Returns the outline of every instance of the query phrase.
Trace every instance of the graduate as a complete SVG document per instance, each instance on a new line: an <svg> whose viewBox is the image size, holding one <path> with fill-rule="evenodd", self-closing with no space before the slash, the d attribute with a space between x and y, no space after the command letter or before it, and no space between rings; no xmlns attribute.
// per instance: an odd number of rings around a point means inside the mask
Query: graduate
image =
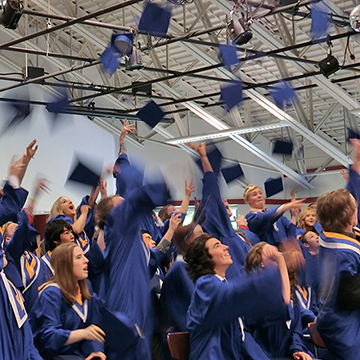
<svg viewBox="0 0 360 360"><path fill-rule="evenodd" d="M360 245L358 233L352 231L358 221L358 211L357 204L353 196L345 189L326 192L319 197L317 203L317 215L323 230L320 240L320 259L323 265L328 271L322 273L324 283L330 283L332 286L323 287L322 307L319 312L317 319L317 328L331 354L337 359L341 360L358 358L360 347L360 313L358 292L359 286L357 281L360 268Z"/></svg>
<svg viewBox="0 0 360 360"><path fill-rule="evenodd" d="M317 211L312 208L308 207L304 209L300 212L300 213L297 220L297 226L296 233L297 237L301 236L303 234L308 231L311 231L319 233L321 232L321 228L320 224L316 221L316 212Z"/></svg>
<svg viewBox="0 0 360 360"><path fill-rule="evenodd" d="M291 318L281 322L276 322L273 324L265 322L252 325L254 338L270 358L287 357L296 360L310 360L313 358L306 347L302 340L303 330L301 315L301 308L294 293L297 282L296 274L299 266L298 264L303 264L304 260L300 251L293 249L284 253L286 267L289 274L291 290ZM249 273L260 273L269 266L273 265L277 258L273 254L275 247L264 242L260 242L253 247L248 254L246 261L245 268ZM308 312L310 322L315 319L315 315L310 316L310 312Z"/></svg>
<svg viewBox="0 0 360 360"><path fill-rule="evenodd" d="M41 355L45 358L50 359L58 355L76 355L89 360L94 358L102 360L106 359L103 346L105 334L103 330L93 323L99 320L101 302L90 293L87 282L88 272L87 268L88 260L79 246L73 242L58 245L53 252L51 259L51 263L55 273L54 278L43 286L31 313L31 324L34 334L34 342Z"/></svg>
<svg viewBox="0 0 360 360"><path fill-rule="evenodd" d="M276 245L280 243L285 239L291 237L295 238L296 234L296 227L283 214L288 210L301 208L304 200L296 200L273 208L269 210L265 208L265 199L262 191L260 187L256 185L249 185L244 192L244 198L246 203L250 205L251 208L249 212L245 217L248 223L249 230L253 232L259 237L261 241L267 242L271 245Z"/></svg>
<svg viewBox="0 0 360 360"><path fill-rule="evenodd" d="M225 276L226 270L232 265L232 258L228 250L228 246L222 243L211 235L204 233L192 241L189 245L185 255L189 275L195 283L195 287L187 315L187 324L190 334L190 360L204 359L209 360L217 360L244 359L243 353L242 332L238 318L244 315L249 322L267 318L288 319L288 305L290 301L290 286L285 264L281 254L274 247L271 254L277 257L281 266L246 278L241 277L228 282Z"/></svg>
<svg viewBox="0 0 360 360"><path fill-rule="evenodd" d="M108 207L109 214L98 217L104 219L104 237L106 246L104 253L106 264L106 269L104 275L104 288L101 293L101 297L106 301L106 305L111 311L124 313L138 329L141 338L136 344L121 355L121 359L138 359L147 360L151 358L151 349L153 329L151 298L151 290L149 268L150 252L143 240L141 231L144 223L152 220L152 211L155 206L163 205L170 197L165 183L161 182L135 186L133 181L132 190L127 192L127 196L124 200L118 196L113 197ZM126 181L130 181L134 174L129 168L122 171L122 177L130 176ZM108 359L118 359L119 355L114 352L107 353ZM102 202L106 202L105 198Z"/></svg>
<svg viewBox="0 0 360 360"><path fill-rule="evenodd" d="M5 253L1 246L0 251L0 317L0 358L3 359L30 360L40 360L42 359L35 347L33 343L33 336L30 325L28 321L28 316L23 303L21 294L13 284L7 278L3 270L7 264Z"/></svg>

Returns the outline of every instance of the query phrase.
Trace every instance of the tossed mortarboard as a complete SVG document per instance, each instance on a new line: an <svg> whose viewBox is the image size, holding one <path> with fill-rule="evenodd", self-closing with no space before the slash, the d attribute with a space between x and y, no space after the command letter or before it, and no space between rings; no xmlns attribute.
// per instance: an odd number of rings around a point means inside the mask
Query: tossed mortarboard
<svg viewBox="0 0 360 360"><path fill-rule="evenodd" d="M360 139L360 134L356 132L348 127L347 130L347 137L348 141L350 139Z"/></svg>
<svg viewBox="0 0 360 360"><path fill-rule="evenodd" d="M229 68L233 65L237 65L239 62L239 60L237 56L237 50L236 46L228 44L220 44L220 50L222 61L225 66Z"/></svg>
<svg viewBox="0 0 360 360"><path fill-rule="evenodd" d="M283 185L282 178L280 177L275 179L274 178L270 178L265 181L264 186L267 199L268 198L282 191L283 191Z"/></svg>
<svg viewBox="0 0 360 360"><path fill-rule="evenodd" d="M75 165L70 173L69 178L68 176L68 181L71 181L86 185L89 185L95 188L98 184L101 176L101 169L94 170L89 167L84 160L80 160L77 156L76 158Z"/></svg>
<svg viewBox="0 0 360 360"><path fill-rule="evenodd" d="M285 104L286 105L290 105L291 104L291 100L295 100L296 96L295 92L287 82L283 81L280 81L272 87L269 91L269 92L275 103L279 108L283 109Z"/></svg>
<svg viewBox="0 0 360 360"><path fill-rule="evenodd" d="M152 2L146 2L139 22L138 29L140 32L155 36L156 37L165 37L168 29L171 17L171 13L168 9L161 7L156 4Z"/></svg>
<svg viewBox="0 0 360 360"><path fill-rule="evenodd" d="M59 95L54 98L52 102L47 103L46 108L48 111L55 114L55 116L63 111L68 104L69 106L70 101L69 99L66 90Z"/></svg>
<svg viewBox="0 0 360 360"><path fill-rule="evenodd" d="M8 122L4 130L4 132L9 129L17 126L23 122L25 120L26 120L31 113L32 109L30 105L29 95L27 91L24 95L23 93L23 98L21 99L16 98L11 100L9 103L9 105L11 109L10 111L15 113L14 117Z"/></svg>
<svg viewBox="0 0 360 360"><path fill-rule="evenodd" d="M106 333L105 340L105 345L106 349L113 353L115 353L119 356L124 353L132 347L135 346L140 337L138 329L130 320L125 314L118 312L112 312L105 307L102 307L100 311L102 316L99 324L97 325Z"/></svg>
<svg viewBox="0 0 360 360"><path fill-rule="evenodd" d="M165 114L159 106L152 100L151 100L135 115L138 117L148 125L152 128L154 128L164 116Z"/></svg>
<svg viewBox="0 0 360 360"><path fill-rule="evenodd" d="M292 141L276 140L274 143L274 145L272 153L278 154L291 155L293 150L293 143Z"/></svg>
<svg viewBox="0 0 360 360"><path fill-rule="evenodd" d="M244 173L239 163L235 165L230 167L224 168L221 169L221 172L227 184L239 178L244 176Z"/></svg>
<svg viewBox="0 0 360 360"><path fill-rule="evenodd" d="M100 56L100 60L102 67L109 77L110 77L115 73L120 64L122 56L127 55L125 56L131 55L133 48L133 33L120 33L114 32L111 37L110 43L103 52Z"/></svg>
<svg viewBox="0 0 360 360"><path fill-rule="evenodd" d="M311 29L310 33L312 38L318 38L322 36L324 36L325 37L328 33L330 18L328 11L325 7L321 6L321 2L317 3L310 3L311 11L311 17L312 21L311 25Z"/></svg>
<svg viewBox="0 0 360 360"><path fill-rule="evenodd" d="M221 162L223 157L220 151L214 144L211 144L207 146L207 156L212 167L213 171L217 176L219 175L221 166ZM195 162L199 167L202 172L203 170L202 164L200 158L198 158Z"/></svg>
<svg viewBox="0 0 360 360"><path fill-rule="evenodd" d="M242 92L242 85L241 81L237 81L232 83L232 84L227 86L221 87L221 98L224 102L228 111L229 111L234 107L240 103L241 103L243 99Z"/></svg>

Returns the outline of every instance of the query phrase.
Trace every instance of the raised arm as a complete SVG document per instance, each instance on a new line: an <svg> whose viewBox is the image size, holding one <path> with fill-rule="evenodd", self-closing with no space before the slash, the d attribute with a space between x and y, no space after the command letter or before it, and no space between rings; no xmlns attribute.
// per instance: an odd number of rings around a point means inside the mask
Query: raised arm
<svg viewBox="0 0 360 360"><path fill-rule="evenodd" d="M185 179L185 195L182 201L179 212L186 215L188 209L191 193L193 193L195 189L195 183L191 178L189 185Z"/></svg>
<svg viewBox="0 0 360 360"><path fill-rule="evenodd" d="M207 156L206 147L206 143L203 143L199 145L190 142L185 144L194 150L199 154L201 161L204 173L209 172L213 172L213 170L209 160Z"/></svg>

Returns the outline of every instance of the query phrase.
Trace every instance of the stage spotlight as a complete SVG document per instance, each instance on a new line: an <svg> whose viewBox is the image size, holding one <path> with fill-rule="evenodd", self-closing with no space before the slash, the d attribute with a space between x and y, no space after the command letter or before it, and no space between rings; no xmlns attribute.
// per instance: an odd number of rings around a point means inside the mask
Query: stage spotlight
<svg viewBox="0 0 360 360"><path fill-rule="evenodd" d="M127 70L131 71L143 69L144 67L143 63L142 65L142 60L141 51L135 48L133 48L133 50L132 54L126 57L125 56L126 70Z"/></svg>
<svg viewBox="0 0 360 360"><path fill-rule="evenodd" d="M0 24L10 29L16 29L19 21L22 15L24 6L22 1L20 0L0 0L1 9L0 18Z"/></svg>
<svg viewBox="0 0 360 360"><path fill-rule="evenodd" d="M227 26L231 38L238 46L243 45L250 41L253 35L252 32L249 27L251 22L247 24L242 25L240 21L240 19L236 20L231 19L228 23Z"/></svg>

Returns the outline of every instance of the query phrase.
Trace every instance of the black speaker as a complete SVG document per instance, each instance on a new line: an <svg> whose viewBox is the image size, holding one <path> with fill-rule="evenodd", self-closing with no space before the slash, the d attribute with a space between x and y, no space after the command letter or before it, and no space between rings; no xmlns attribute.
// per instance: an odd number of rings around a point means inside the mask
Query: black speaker
<svg viewBox="0 0 360 360"><path fill-rule="evenodd" d="M132 94L135 96L138 92L140 93L144 93L149 97L151 97L152 91L152 84L144 84L141 82L133 82L132 85Z"/></svg>
<svg viewBox="0 0 360 360"><path fill-rule="evenodd" d="M320 61L319 64L320 70L324 76L328 78L330 76L336 73L340 68L338 61L333 55L329 54L326 58Z"/></svg>

